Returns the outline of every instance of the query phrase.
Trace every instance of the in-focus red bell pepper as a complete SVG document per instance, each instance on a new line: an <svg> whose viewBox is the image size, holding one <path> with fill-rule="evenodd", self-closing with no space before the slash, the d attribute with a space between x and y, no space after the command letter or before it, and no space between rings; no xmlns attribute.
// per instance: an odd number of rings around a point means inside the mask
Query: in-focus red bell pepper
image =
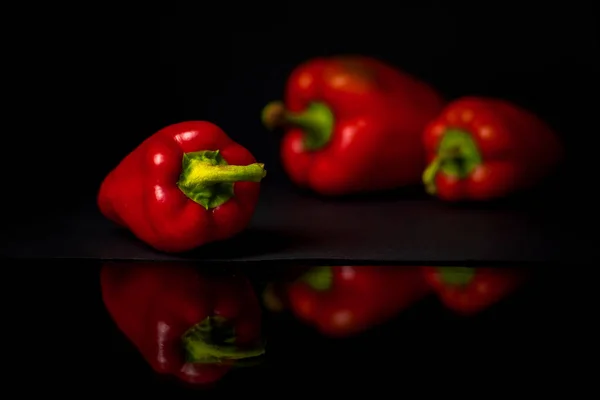
<svg viewBox="0 0 600 400"><path fill-rule="evenodd" d="M427 281L436 292L443 304L448 308L459 314L467 316L481 312L504 298L511 293L523 283L526 274L518 269L506 268L472 267L423 267Z"/></svg>
<svg viewBox="0 0 600 400"><path fill-rule="evenodd" d="M418 267L364 266L312 267L294 282L283 284L284 291L278 291L273 287L269 288L265 298L267 307L288 305L297 318L313 326L322 334L333 337L351 336L362 332L376 325L383 323L397 315L431 291ZM279 304L273 302L273 293L282 296Z"/></svg>
<svg viewBox="0 0 600 400"><path fill-rule="evenodd" d="M506 196L520 190L533 186L546 176L559 162L563 156L562 146L558 138L548 125L530 112L506 101L495 99L476 97L465 97L449 104L442 113L427 126L424 133L424 145L426 149L429 165L423 173L423 181L428 192L444 200L452 201L473 200L488 200Z"/></svg>
<svg viewBox="0 0 600 400"><path fill-rule="evenodd" d="M266 174L263 164L258 164L251 153L228 137L221 129L212 123L201 121L191 121L174 124L164 128L147 139L133 151L106 177L101 186L98 197L99 208L106 217L130 230L139 238L156 249L167 252L181 252L191 250L209 242L226 239L239 233L247 226L253 214L259 195L259 183Z"/></svg>
<svg viewBox="0 0 600 400"><path fill-rule="evenodd" d="M242 276L204 276L196 268L175 264L159 264L151 263L146 265L108 264L101 269L101 285L104 304L117 326L134 345L157 373L171 375L189 384L207 384L215 382L227 373L240 360L261 356L265 352L261 340L261 312L259 302L248 280Z"/></svg>
<svg viewBox="0 0 600 400"><path fill-rule="evenodd" d="M356 56L313 59L297 67L288 79L284 104L280 102L272 102L264 108L262 118L268 129L283 125L288 128L281 145L281 156L283 165L291 180L301 187L309 188L323 195L342 195L365 191L382 190L420 183L421 174L425 164L425 157L421 142L422 132L428 122L442 110L443 102L441 96L430 86L380 61L366 57Z"/></svg>

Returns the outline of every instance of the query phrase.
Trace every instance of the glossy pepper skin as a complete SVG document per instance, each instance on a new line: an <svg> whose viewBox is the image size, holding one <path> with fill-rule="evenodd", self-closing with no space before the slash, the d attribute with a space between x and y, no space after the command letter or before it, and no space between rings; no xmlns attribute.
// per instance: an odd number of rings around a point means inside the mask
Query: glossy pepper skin
<svg viewBox="0 0 600 400"><path fill-rule="evenodd" d="M449 309L462 316L470 316L481 312L498 302L510 294L524 282L526 274L516 269L504 268L472 267L422 267L427 281L436 293L443 304Z"/></svg>
<svg viewBox="0 0 600 400"><path fill-rule="evenodd" d="M360 192L390 189L410 185L418 185L425 165L425 157L421 142L422 132L427 123L440 112L444 104L440 95L428 85L376 59L359 56L337 57L313 59L297 67L288 78L284 103L272 102L263 109L263 123L269 128L285 126L286 131L281 144L281 157L284 168L292 181L300 187L308 188L322 195L342 195Z"/></svg>
<svg viewBox="0 0 600 400"><path fill-rule="evenodd" d="M98 196L98 204L102 213L112 221L131 230L138 238L158 250L166 252L184 252L210 242L226 239L239 233L246 227L252 216L259 197L259 183L266 174L263 164L258 164L251 153L228 137L217 125L203 121L190 121L167 126L148 138L127 156L121 162L103 181Z"/></svg>
<svg viewBox="0 0 600 400"><path fill-rule="evenodd" d="M157 373L171 375L188 384L199 385L213 383L222 377L241 360L260 356L265 352L261 342L261 317L260 304L248 280L242 276L204 276L196 268L175 264L114 264L103 265L101 272L102 298L109 313L117 326L134 345Z"/></svg>
<svg viewBox="0 0 600 400"><path fill-rule="evenodd" d="M288 306L295 316L302 321L313 326L322 334L332 337L346 337L361 333L392 318L406 309L429 293L430 289L418 267L369 266L334 266L332 267L315 267L309 269L297 279L290 283L286 283L283 287L275 285L268 288L264 298L267 307L274 311L279 311Z"/></svg>
<svg viewBox="0 0 600 400"><path fill-rule="evenodd" d="M466 97L452 102L425 129L423 138L427 156L428 166L423 174L423 179L427 192L447 201L482 201L504 197L520 190L533 186L546 176L563 158L562 146L558 138L547 124L530 112L506 101L490 98Z"/></svg>

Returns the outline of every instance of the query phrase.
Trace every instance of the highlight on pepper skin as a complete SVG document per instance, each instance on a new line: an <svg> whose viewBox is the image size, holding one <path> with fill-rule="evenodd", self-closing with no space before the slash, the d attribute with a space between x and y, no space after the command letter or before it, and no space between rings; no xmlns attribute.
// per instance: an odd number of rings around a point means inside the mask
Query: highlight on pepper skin
<svg viewBox="0 0 600 400"><path fill-rule="evenodd" d="M100 277L103 303L115 324L156 373L171 376L186 384L201 387L217 382L233 368L253 365L260 361L265 353L265 345L261 329L262 320L260 303L249 280L241 274L207 275L192 267L170 263L127 264L109 263L102 267Z"/></svg>
<svg viewBox="0 0 600 400"><path fill-rule="evenodd" d="M263 301L266 308L274 312L280 312L288 309L301 321L312 326L323 335L334 337L344 337L360 334L395 317L416 303L430 293L431 289L419 267L391 266L319 266L305 269L304 273L282 282L270 283L263 294Z"/></svg>

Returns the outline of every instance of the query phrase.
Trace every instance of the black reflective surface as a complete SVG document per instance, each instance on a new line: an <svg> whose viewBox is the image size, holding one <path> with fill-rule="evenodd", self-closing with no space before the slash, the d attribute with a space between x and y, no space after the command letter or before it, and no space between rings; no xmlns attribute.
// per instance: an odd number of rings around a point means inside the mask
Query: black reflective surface
<svg viewBox="0 0 600 400"><path fill-rule="evenodd" d="M5 287L16 280L28 283L12 296L3 319L9 345L6 350L14 367L23 373L14 375L26 393L32 381L50 391L59 390L64 393L153 393L161 396L260 395L286 396L292 393L350 393L357 388L368 389L376 395L415 389L426 390L426 386L448 379L471 393L476 385L492 379L510 385L533 382L566 373L569 366L567 360L573 353L573 336L581 327L576 315L577 310L562 279L559 265L529 271L528 280L517 290L486 310L470 317L460 316L445 307L433 293L411 304L383 322L351 337L328 337L302 321L291 311L276 313L262 307L261 326L266 344L265 358L256 365L233 369L215 384L195 389L155 373L140 353L118 328L103 302L100 281L101 263L86 261L65 261L47 269L45 265L30 263L4 263ZM248 268L187 265L204 278L234 274L249 280L258 300L269 282L291 282L282 277L291 270L283 268L259 267ZM122 266L125 275L135 269ZM372 296L382 295L374 286ZM169 263L158 267L168 272ZM171 264L174 272L182 267ZM142 320L150 317L131 315ZM397 270L404 267L386 267Z"/></svg>
<svg viewBox="0 0 600 400"><path fill-rule="evenodd" d="M27 220L20 218L2 228L0 255L22 259L65 258L144 260L195 260L209 262L229 262L234 261L275 263L285 261L317 263L323 260L338 262L418 263L509 262L529 263L579 259L586 260L591 251L580 230L571 229L584 211L576 206L573 199L560 200L555 191L538 190L529 197L522 196L508 201L488 204L452 205L427 197L421 188L341 199L326 199L298 191L290 185L266 183L263 188L257 209L249 228L233 239L207 245L188 253L171 255L156 251L138 240L126 230L118 227L100 214L92 196L81 205L49 217Z"/></svg>

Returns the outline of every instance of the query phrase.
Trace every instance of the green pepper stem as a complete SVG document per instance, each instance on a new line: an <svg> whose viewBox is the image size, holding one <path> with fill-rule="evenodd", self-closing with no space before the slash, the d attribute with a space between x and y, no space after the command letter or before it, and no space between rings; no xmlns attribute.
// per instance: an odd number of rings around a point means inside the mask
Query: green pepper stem
<svg viewBox="0 0 600 400"><path fill-rule="evenodd" d="M316 267L313 267L306 271L299 279L309 285L313 289L319 291L324 291L328 290L332 287L333 283L333 272L332 267L326 266L320 266Z"/></svg>
<svg viewBox="0 0 600 400"><path fill-rule="evenodd" d="M282 101L274 101L269 103L263 108L261 118L263 125L271 130L279 127L285 124L285 120L286 108Z"/></svg>
<svg viewBox="0 0 600 400"><path fill-rule="evenodd" d="M454 129L450 129L444 133L440 141L436 156L423 172L422 179L427 193L432 194L437 193L437 188L435 182L438 173L442 172L447 175L462 179L468 177L472 172L482 161L476 142L468 132Z"/></svg>
<svg viewBox="0 0 600 400"><path fill-rule="evenodd" d="M268 310L274 312L279 312L283 311L286 307L282 300L278 294L274 283L269 283L264 290L262 296L263 303Z"/></svg>
<svg viewBox="0 0 600 400"><path fill-rule="evenodd" d="M208 209L217 207L225 203L234 196L234 183L242 181L259 182L267 175L263 164L256 163L244 166L236 165L229 165L218 151L205 150L196 152L184 153L182 161L182 171L177 184L180 190L190 199Z"/></svg>
<svg viewBox="0 0 600 400"><path fill-rule="evenodd" d="M423 172L422 179L427 193L432 195L436 193L437 189L435 183L435 179L438 173L446 163L456 161L460 156L460 150L456 147L443 152L439 152L436 156Z"/></svg>
<svg viewBox="0 0 600 400"><path fill-rule="evenodd" d="M263 109L262 116L263 124L270 129L286 125L295 126L301 128L305 135L304 145L307 150L316 150L325 147L330 141L334 126L335 120L334 116L330 108L326 104L318 102L310 103L304 111L300 112L292 112L286 109L284 104L278 100L270 103Z"/></svg>
<svg viewBox="0 0 600 400"><path fill-rule="evenodd" d="M244 166L232 165L214 165L210 163L198 160L191 160L185 175L184 179L179 181L179 185L186 188L193 187L204 187L221 183L230 183L243 181L252 182L260 182L266 176L266 172L262 163L256 163Z"/></svg>
<svg viewBox="0 0 600 400"><path fill-rule="evenodd" d="M237 360L258 357L264 354L265 352L264 348L254 348L246 350L243 350L235 346L213 345L200 341L191 341L191 340L186 343L185 347L187 352L187 358L188 362L197 363L217 363L229 360Z"/></svg>
<svg viewBox="0 0 600 400"><path fill-rule="evenodd" d="M470 267L438 267L437 269L442 282L450 286L460 287L468 285L474 278L476 273L476 268Z"/></svg>
<svg viewBox="0 0 600 400"><path fill-rule="evenodd" d="M251 348L243 348L229 343L234 341L235 337L228 333L223 339L224 344L211 343L210 337L217 334L224 330L219 323L214 323L215 317L209 317L200 323L195 325L191 328L183 335L182 340L186 355L186 361L193 363L216 364L226 361L231 361L252 358L261 356L266 352L263 345Z"/></svg>
<svg viewBox="0 0 600 400"><path fill-rule="evenodd" d="M422 180L425 186L425 189L428 194L433 195L437 193L437 188L435 183L435 179L442 165L443 161L442 157L438 155L433 160L427 167L424 171L422 176Z"/></svg>

